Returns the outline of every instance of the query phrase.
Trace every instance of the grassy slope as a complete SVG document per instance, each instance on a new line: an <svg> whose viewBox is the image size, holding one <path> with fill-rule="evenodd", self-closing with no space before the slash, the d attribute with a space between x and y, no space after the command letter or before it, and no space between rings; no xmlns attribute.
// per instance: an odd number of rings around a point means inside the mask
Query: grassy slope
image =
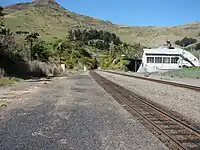
<svg viewBox="0 0 200 150"><path fill-rule="evenodd" d="M53 36L57 36L62 37L66 36L68 29L67 18L63 17L62 16L58 18L55 11L53 9L47 10L45 8L39 7L32 7L32 6L27 9L20 11L15 12L8 15L6 17L5 21L6 25L14 31L18 30L22 30L34 31L40 33L41 37L45 39L49 39L53 37Z"/></svg>
<svg viewBox="0 0 200 150"><path fill-rule="evenodd" d="M173 42L177 40L181 39L186 36L195 38L200 42L200 36L197 36L200 31L200 23L198 22L180 26L172 27L127 27L119 25L115 25L109 22L103 21L89 17L77 14L70 12L59 6L54 4L50 4L47 6L43 5L39 6L32 3L27 3L23 4L20 4L16 7L12 7L16 5L14 5L7 7L6 10L9 14L5 16L6 25L14 31L19 30L37 31L44 39L51 39L55 36L59 37L63 37L67 36L68 30L71 28L75 28L79 27L86 28L93 28L105 30L116 33L124 41L133 45L135 42L139 42L143 45L150 46L158 46L164 43L167 39Z"/></svg>

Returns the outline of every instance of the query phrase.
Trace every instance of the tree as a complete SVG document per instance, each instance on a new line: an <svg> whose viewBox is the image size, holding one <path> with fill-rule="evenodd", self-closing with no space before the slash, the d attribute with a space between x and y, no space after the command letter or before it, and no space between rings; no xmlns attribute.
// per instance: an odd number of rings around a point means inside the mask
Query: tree
<svg viewBox="0 0 200 150"><path fill-rule="evenodd" d="M10 30L4 27L4 22L3 21L5 13L4 15L3 11L3 7L0 6L0 46L2 44L4 40L6 35L10 35L11 34Z"/></svg>
<svg viewBox="0 0 200 150"><path fill-rule="evenodd" d="M53 45L53 49L57 52L58 52L60 64L61 66L61 58L63 53L68 46L65 40L59 39L58 40L57 39Z"/></svg>
<svg viewBox="0 0 200 150"><path fill-rule="evenodd" d="M81 55L84 57L92 58L91 57L91 56L89 52L82 48L79 50L78 51L80 54Z"/></svg>
<svg viewBox="0 0 200 150"><path fill-rule="evenodd" d="M5 13L4 15L3 11L3 7L0 6L0 47L1 53L4 52L2 51L11 52L12 46L15 48L16 48L16 44L13 37L11 37L12 33L10 30L11 29L9 29L4 26L4 22L3 21Z"/></svg>
<svg viewBox="0 0 200 150"><path fill-rule="evenodd" d="M0 6L0 26L4 26L3 19L4 19L4 15L5 15L3 12L3 7Z"/></svg>
<svg viewBox="0 0 200 150"><path fill-rule="evenodd" d="M74 30L75 40L80 41L82 40L81 36L81 32L79 28L78 30Z"/></svg>
<svg viewBox="0 0 200 150"><path fill-rule="evenodd" d="M200 50L200 43L198 43L197 45L196 43L195 50Z"/></svg>
<svg viewBox="0 0 200 150"><path fill-rule="evenodd" d="M104 42L104 49L107 50L108 50L110 46L108 42Z"/></svg>
<svg viewBox="0 0 200 150"><path fill-rule="evenodd" d="M74 39L74 34L72 30L69 30L68 35L68 39L71 41L75 40Z"/></svg>
<svg viewBox="0 0 200 150"><path fill-rule="evenodd" d="M34 45L32 51L33 49L32 54L32 56L34 60L38 60L47 62L49 59L51 55L52 57L52 52L49 44L44 41L40 41L38 42Z"/></svg>
<svg viewBox="0 0 200 150"><path fill-rule="evenodd" d="M103 40L104 36L104 33L101 29L99 32L99 39Z"/></svg>
<svg viewBox="0 0 200 150"><path fill-rule="evenodd" d="M39 34L34 32L32 33L30 33L30 34L26 36L25 40L30 44L30 52L31 62L33 60L32 56L33 56L32 52L33 54L33 44L38 38Z"/></svg>
<svg viewBox="0 0 200 150"><path fill-rule="evenodd" d="M26 35L31 34L27 31L16 31L16 34L21 35Z"/></svg>
<svg viewBox="0 0 200 150"><path fill-rule="evenodd" d="M97 41L95 47L102 50L104 49L104 45L103 41Z"/></svg>
<svg viewBox="0 0 200 150"><path fill-rule="evenodd" d="M108 32L104 32L103 36L103 40L106 42L110 43L111 42L110 39L111 34Z"/></svg>
<svg viewBox="0 0 200 150"><path fill-rule="evenodd" d="M84 42L88 41L87 31L85 30L84 29L81 33L81 41Z"/></svg>
<svg viewBox="0 0 200 150"><path fill-rule="evenodd" d="M119 45L123 43L122 42L119 37L115 37L114 39L114 43L115 45Z"/></svg>

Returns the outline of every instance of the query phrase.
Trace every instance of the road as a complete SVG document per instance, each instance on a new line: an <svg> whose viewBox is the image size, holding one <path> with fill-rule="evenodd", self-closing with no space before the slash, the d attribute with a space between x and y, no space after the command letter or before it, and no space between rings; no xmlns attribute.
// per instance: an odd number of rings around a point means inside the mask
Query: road
<svg viewBox="0 0 200 150"><path fill-rule="evenodd" d="M167 149L162 143L126 111L107 93L92 79L88 72L83 73L77 73L68 77L58 78L52 81L30 82L23 85L22 88L15 88L15 90L6 91L0 92L2 98L4 92L15 91L15 94L20 92L24 94L18 95L8 100L8 107L0 109L1 116L0 125L0 149L5 150L53 150L57 149L62 150L113 150L119 149L124 150L135 149L146 150ZM29 92L21 92L25 89L29 89Z"/></svg>

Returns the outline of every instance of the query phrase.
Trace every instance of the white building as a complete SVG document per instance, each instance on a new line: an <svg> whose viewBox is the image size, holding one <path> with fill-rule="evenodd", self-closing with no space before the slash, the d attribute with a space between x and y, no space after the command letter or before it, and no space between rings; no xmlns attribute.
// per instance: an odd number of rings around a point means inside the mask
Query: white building
<svg viewBox="0 0 200 150"><path fill-rule="evenodd" d="M184 66L192 67L193 66L200 66L200 62L194 55L187 51L179 48L174 48L172 47L170 48L166 45L161 46L161 47L153 49L144 49L144 51L142 59L142 63L139 68L137 72L142 72L140 73L149 72L159 72L167 70L179 69L183 67Z"/></svg>

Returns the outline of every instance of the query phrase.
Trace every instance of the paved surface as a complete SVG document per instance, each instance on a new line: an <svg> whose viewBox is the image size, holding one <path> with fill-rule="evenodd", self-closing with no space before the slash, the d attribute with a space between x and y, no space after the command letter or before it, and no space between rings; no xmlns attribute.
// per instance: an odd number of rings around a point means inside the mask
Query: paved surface
<svg viewBox="0 0 200 150"><path fill-rule="evenodd" d="M108 150L118 150L120 149L125 150L134 149L146 150L167 149L163 144L138 122L133 119L130 114L126 111L94 81L91 78L87 73L83 74L79 74L61 79L56 80L51 83L40 86L38 92L31 92L28 94L22 96L22 101L12 105L10 104L6 110L8 112L0 121L0 149L5 150L47 150L65 149L70 150L99 150L103 149ZM15 103L14 100L11 102Z"/></svg>

